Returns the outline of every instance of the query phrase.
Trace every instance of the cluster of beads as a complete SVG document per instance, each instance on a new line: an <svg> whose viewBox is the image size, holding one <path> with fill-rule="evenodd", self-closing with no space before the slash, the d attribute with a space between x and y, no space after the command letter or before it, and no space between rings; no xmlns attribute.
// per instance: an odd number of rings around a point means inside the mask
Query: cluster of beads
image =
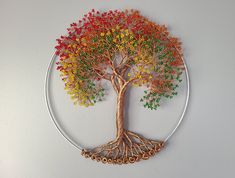
<svg viewBox="0 0 235 178"><path fill-rule="evenodd" d="M117 10L105 12L101 12L93 10L84 15L82 19L77 22L72 23L68 29L68 34L57 39L56 53L60 59L57 63L57 69L61 72L61 77L65 84L65 89L71 97L74 103L85 107L92 106L97 102L103 100L106 93L102 83L103 79L109 80L113 77L117 77L117 74L122 75L122 79L134 86L145 86L146 90L141 100L144 107L154 110L159 107L161 98L171 98L178 93L174 90L178 87L183 68L181 44L177 38L170 36L168 31L165 25L156 24L140 14L138 10L129 10L121 11ZM115 60L117 55L121 55L122 60L119 64Z"/></svg>

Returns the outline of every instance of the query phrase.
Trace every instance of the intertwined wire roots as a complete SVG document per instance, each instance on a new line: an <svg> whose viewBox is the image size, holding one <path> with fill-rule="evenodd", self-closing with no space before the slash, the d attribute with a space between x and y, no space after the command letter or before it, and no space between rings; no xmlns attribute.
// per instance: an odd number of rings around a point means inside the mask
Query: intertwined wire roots
<svg viewBox="0 0 235 178"><path fill-rule="evenodd" d="M95 148L89 151L90 150L82 150L82 155L87 158L92 158L90 159L95 160L98 162L113 164L120 164L118 165L132 163L142 160L146 160L150 157L154 155L162 149L164 145L164 142L151 140L145 138L133 132L125 130L122 136L118 138L118 136L115 140L108 143Z"/></svg>

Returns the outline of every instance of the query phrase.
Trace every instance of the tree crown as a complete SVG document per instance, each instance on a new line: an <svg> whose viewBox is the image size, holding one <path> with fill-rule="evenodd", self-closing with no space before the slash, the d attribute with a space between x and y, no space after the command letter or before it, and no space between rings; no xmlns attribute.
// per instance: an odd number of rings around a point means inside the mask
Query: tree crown
<svg viewBox="0 0 235 178"><path fill-rule="evenodd" d="M176 89L179 83L183 68L181 45L177 38L171 37L165 26L157 24L140 15L139 11L135 10L118 11L118 10L100 13L99 11L92 10L76 23L72 23L68 29L68 36L62 36L57 40L56 53L60 59L57 63L57 69L60 70L62 79L65 83L65 88L75 103L86 106L90 106L103 99L105 93L101 80L107 80L111 82L117 94L120 89L128 84L135 86L144 86L147 88L144 92L144 96L139 100L144 103L144 107L152 109L157 109L161 98L164 97L171 98L177 94Z"/></svg>

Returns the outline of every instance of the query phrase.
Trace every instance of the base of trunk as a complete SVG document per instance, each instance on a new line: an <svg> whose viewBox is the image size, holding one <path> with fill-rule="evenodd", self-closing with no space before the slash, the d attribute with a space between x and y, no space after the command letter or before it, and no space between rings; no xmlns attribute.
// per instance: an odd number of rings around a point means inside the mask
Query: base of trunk
<svg viewBox="0 0 235 178"><path fill-rule="evenodd" d="M82 151L82 155L93 160L95 160L98 162L114 164L122 164L133 163L141 160L145 160L154 155L162 149L164 145L164 142L147 139L133 132L125 130L121 137L117 137L115 140L108 143L95 148L91 150L84 150Z"/></svg>

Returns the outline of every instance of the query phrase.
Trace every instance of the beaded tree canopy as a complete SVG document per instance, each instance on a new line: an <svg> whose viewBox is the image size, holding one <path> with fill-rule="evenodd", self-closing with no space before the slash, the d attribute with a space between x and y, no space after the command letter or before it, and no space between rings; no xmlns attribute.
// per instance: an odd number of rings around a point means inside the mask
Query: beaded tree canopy
<svg viewBox="0 0 235 178"><path fill-rule="evenodd" d="M167 28L163 25L156 24L140 14L137 10L114 11L102 12L92 10L76 23L72 23L68 29L68 35L62 36L57 40L56 53L60 59L57 63L57 69L60 71L62 79L65 83L65 89L75 104L78 104L86 107L95 105L97 101L102 101L105 96L105 89L103 85L103 81L110 81L117 95L116 124L116 138L108 143L89 150L83 150L82 155L93 160L116 164L131 163L141 160L147 159L160 151L164 144L164 141L157 141L146 138L124 128L125 94L130 86L137 87L143 86L146 88L140 101L146 109L156 110L160 105L161 98L171 98L177 94L176 89L181 81L180 77L184 69L182 58L181 45L177 38L170 36Z"/></svg>

